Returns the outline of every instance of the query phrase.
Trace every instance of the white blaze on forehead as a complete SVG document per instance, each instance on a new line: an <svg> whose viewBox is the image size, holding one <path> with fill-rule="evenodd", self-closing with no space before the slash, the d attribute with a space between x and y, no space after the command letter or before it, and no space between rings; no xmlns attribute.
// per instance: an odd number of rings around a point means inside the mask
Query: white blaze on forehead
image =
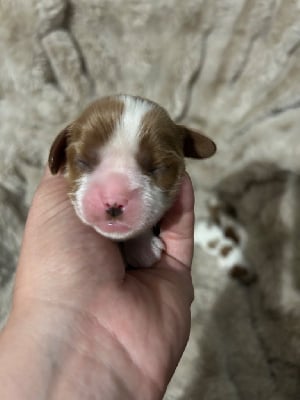
<svg viewBox="0 0 300 400"><path fill-rule="evenodd" d="M117 123L114 131L110 141L109 142L109 146L112 146L116 149L127 149L131 152L135 152L137 150L138 140L140 132L142 121L144 117L153 107L153 106L149 101L131 96L122 95L118 97L124 104L124 109L122 115Z"/></svg>
<svg viewBox="0 0 300 400"><path fill-rule="evenodd" d="M143 117L154 107L152 103L146 100L130 96L121 95L117 98L124 103L124 108L122 113L109 140L100 150L100 168L102 168L105 164L110 170L121 171L129 173L136 169L136 162L135 157L138 151L139 138L142 126Z"/></svg>

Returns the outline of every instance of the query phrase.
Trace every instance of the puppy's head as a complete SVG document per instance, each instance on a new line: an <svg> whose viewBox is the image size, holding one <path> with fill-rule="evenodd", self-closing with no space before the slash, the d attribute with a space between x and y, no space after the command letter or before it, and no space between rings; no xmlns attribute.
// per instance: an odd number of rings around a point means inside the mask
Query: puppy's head
<svg viewBox="0 0 300 400"><path fill-rule="evenodd" d="M212 155L216 148L212 141L200 133L174 123L165 110L155 103L138 97L120 95L101 99L91 104L74 122L69 125L57 136L50 150L49 161L50 170L54 175L62 168L70 185L70 197L79 218L85 223L92 226L96 231L109 238L121 240L135 236L144 230L155 225L172 203L184 171L184 157L205 158Z"/></svg>

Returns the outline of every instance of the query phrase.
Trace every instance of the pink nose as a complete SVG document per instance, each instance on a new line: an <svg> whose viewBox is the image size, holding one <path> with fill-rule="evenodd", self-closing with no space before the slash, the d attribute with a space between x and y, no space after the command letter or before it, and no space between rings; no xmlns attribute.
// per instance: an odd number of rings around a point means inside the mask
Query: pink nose
<svg viewBox="0 0 300 400"><path fill-rule="evenodd" d="M105 210L108 215L112 217L118 217L122 214L124 210L124 206L123 205L119 205L115 203L112 205L110 205L106 204L107 207L106 210Z"/></svg>
<svg viewBox="0 0 300 400"><path fill-rule="evenodd" d="M126 196L114 195L110 200L104 199L102 197L103 205L104 203L105 212L112 217L116 217L120 216L123 212L128 202L128 198L124 197Z"/></svg>
<svg viewBox="0 0 300 400"><path fill-rule="evenodd" d="M141 199L139 187L133 188L128 175L119 173L106 173L105 175L97 176L98 180L91 181L82 199L82 212L85 220L88 224L97 225L101 230L114 229L118 229L119 225L130 226L140 219L141 211Z"/></svg>
<svg viewBox="0 0 300 400"><path fill-rule="evenodd" d="M103 186L101 192L101 200L107 214L113 217L117 217L121 215L124 211L132 195L132 191L130 190L128 185L127 178L120 174L115 174L109 177L111 178Z"/></svg>

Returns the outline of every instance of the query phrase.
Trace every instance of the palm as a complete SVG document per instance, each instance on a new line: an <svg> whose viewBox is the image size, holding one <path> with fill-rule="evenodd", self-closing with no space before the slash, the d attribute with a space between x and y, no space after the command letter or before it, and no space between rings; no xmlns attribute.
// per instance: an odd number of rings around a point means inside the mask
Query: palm
<svg viewBox="0 0 300 400"><path fill-rule="evenodd" d="M24 303L24 299L31 299L35 303L43 303L47 309L56 309L61 315L65 324L69 313L75 313L80 326L75 329L80 330L88 357L105 359L114 370L127 370L135 381L142 384L154 386L159 392L163 391L175 368L188 338L190 323L190 304L192 300L192 286L189 270L192 248L193 214L193 199L188 203L185 219L181 224L180 233L172 228L174 217L170 215L162 225L162 236L167 246L166 253L154 268L126 271L117 245L95 233L92 229L82 224L75 215L66 194L65 181L60 177L46 177L43 182L34 201L27 224L17 277L16 302ZM183 204L179 202L172 211L176 219L183 212ZM101 354L97 355L96 348L101 348ZM75 337L76 341L80 343L81 338Z"/></svg>
<svg viewBox="0 0 300 400"><path fill-rule="evenodd" d="M96 316L98 327L94 333L99 336L98 329L107 334L117 342L116 350L125 351L129 362L134 365L140 375L154 384L162 388L163 382L167 382L174 371L169 366L176 366L187 340L190 325L189 314L190 299L183 301L176 293L176 279L186 279L181 272L173 274L170 270L157 268L145 271L130 271L126 275L123 285L113 285L99 294L91 306L91 314Z"/></svg>

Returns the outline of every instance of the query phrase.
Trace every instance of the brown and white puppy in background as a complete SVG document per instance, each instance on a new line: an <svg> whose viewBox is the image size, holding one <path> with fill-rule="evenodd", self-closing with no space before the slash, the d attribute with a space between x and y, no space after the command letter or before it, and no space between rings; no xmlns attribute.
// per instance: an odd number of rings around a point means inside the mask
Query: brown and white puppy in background
<svg viewBox="0 0 300 400"><path fill-rule="evenodd" d="M102 235L111 239L124 242L125 258L129 265L136 267L151 266L159 259L164 248L162 240L153 234L153 228L173 203L185 169L184 157L191 157L200 159L209 157L214 154L216 147L212 141L201 133L174 123L164 109L152 101L128 95L117 95L96 100L73 122L58 134L50 150L49 161L50 169L53 175L62 169L69 184L71 201L78 216L84 223L89 225Z"/></svg>

